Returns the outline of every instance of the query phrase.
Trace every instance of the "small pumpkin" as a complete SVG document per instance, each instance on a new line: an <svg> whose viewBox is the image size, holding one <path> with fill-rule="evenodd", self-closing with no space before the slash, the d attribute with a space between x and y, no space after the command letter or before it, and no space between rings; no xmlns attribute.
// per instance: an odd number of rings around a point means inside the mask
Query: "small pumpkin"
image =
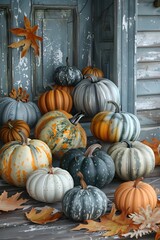
<svg viewBox="0 0 160 240"><path fill-rule="evenodd" d="M85 113L86 116L88 116L92 117L99 112L107 110L109 111L114 109L114 107L112 104L108 104L109 99L110 100L115 101L119 106L120 100L120 95L119 90L115 84L110 80L105 78L97 78L96 76L90 75L89 75L75 86L73 92L73 100L75 109L79 112L81 111Z"/></svg>
<svg viewBox="0 0 160 240"><path fill-rule="evenodd" d="M124 140L126 141L115 143L109 147L107 153L112 157L113 161L114 161L116 174L123 180L134 180L140 177L146 177L150 175L153 171L155 167L155 158L153 150L148 146L138 141L131 142Z"/></svg>
<svg viewBox="0 0 160 240"><path fill-rule="evenodd" d="M21 120L8 120L7 122L3 124L0 130L0 138L3 142L4 143L11 142L9 141L21 140L21 136L19 135L19 131L21 131L26 135L24 136L29 137L30 135L30 128L29 126L25 121Z"/></svg>
<svg viewBox="0 0 160 240"><path fill-rule="evenodd" d="M109 184L113 179L115 174L115 168L114 163L112 159L107 153L102 150L101 149L101 145L99 144L94 144L92 145L86 149L71 149L66 152L63 156L61 160L61 167L66 170L69 171L72 176L74 180L75 186L80 184L80 180L76 173L80 171L83 175L86 183L90 185L97 186L95 187L102 188L105 184Z"/></svg>
<svg viewBox="0 0 160 240"><path fill-rule="evenodd" d="M65 215L75 221L82 221L92 219L96 219L105 214L107 210L108 204L108 199L104 192L95 186L87 185L83 179L83 175L79 172L78 175L80 179L81 186L78 186L71 189L66 192L62 200L62 209Z"/></svg>
<svg viewBox="0 0 160 240"><path fill-rule="evenodd" d="M64 111L50 111L42 116L37 123L35 127L35 138L42 140L49 146L53 154L60 157L67 151L72 148L85 147L86 147L87 142L87 138L85 130L84 130L78 122L79 122L80 118L84 116L84 115L80 113L76 114L73 116L70 114Z"/></svg>
<svg viewBox="0 0 160 240"><path fill-rule="evenodd" d="M85 75L89 74L93 75L97 77L103 78L104 76L104 74L102 70L96 67L91 66L87 66L82 69L82 74Z"/></svg>
<svg viewBox="0 0 160 240"><path fill-rule="evenodd" d="M29 96L24 89L20 87L18 90L14 89L12 89L11 94L10 92L9 97L6 97L0 98L0 124L2 125L8 121L9 119L14 120L22 120L26 122L30 127L30 128L34 127L34 126L41 115L40 111L37 105L33 102L29 101Z"/></svg>
<svg viewBox="0 0 160 240"><path fill-rule="evenodd" d="M53 78L55 83L59 85L68 86L74 86L83 79L83 76L81 72L77 67L73 66L69 66L68 57L66 59L66 66L60 66L56 68L54 74Z"/></svg>
<svg viewBox="0 0 160 240"><path fill-rule="evenodd" d="M42 114L44 114L50 111L57 110L65 110L66 112L70 112L72 108L73 104L72 98L70 94L65 91L56 89L52 89L52 90L47 91L41 94L38 100L38 106Z"/></svg>
<svg viewBox="0 0 160 240"><path fill-rule="evenodd" d="M156 207L157 201L157 195L153 187L149 184L142 181L143 178L139 178L133 181L128 181L120 184L117 188L114 194L114 199L117 210L124 211L129 214L132 213L136 212L138 213L141 207L145 209L149 204L152 209L153 209Z"/></svg>
<svg viewBox="0 0 160 240"><path fill-rule="evenodd" d="M38 169L31 173L27 180L26 185L26 189L28 193L33 199L44 202L49 203L53 203L57 201L61 201L65 193L70 189L74 187L74 184L73 179L69 173L69 172L58 167L52 168L54 167L49 167L51 168L44 168Z"/></svg>
<svg viewBox="0 0 160 240"><path fill-rule="evenodd" d="M72 91L73 93L74 86L64 86L55 84L53 87L54 87L54 89L62 90L68 93L72 96Z"/></svg>
<svg viewBox="0 0 160 240"><path fill-rule="evenodd" d="M119 106L114 102L112 101L108 101L112 105L116 106L116 107L115 111L103 111L98 113L92 118L91 122L90 129L93 135L97 138L105 142L113 143L121 141L125 139L130 140L128 141L133 141L137 140L140 134L141 129L139 120L135 114L124 112L120 112Z"/></svg>
<svg viewBox="0 0 160 240"><path fill-rule="evenodd" d="M13 141L9 142L2 146L0 150L0 174L3 179L8 183L12 185L14 185L18 187L24 187L26 183L27 179L31 172L32 172L39 168L47 167L52 164L52 155L50 149L47 144L40 140L36 139L32 139L26 138L24 134L21 132L20 134L22 138L21 137L21 141Z"/></svg>

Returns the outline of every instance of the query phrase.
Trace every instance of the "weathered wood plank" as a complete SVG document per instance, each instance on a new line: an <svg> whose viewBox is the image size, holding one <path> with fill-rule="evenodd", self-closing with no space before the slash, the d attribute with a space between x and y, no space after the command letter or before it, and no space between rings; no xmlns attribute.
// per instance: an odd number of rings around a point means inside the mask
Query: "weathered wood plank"
<svg viewBox="0 0 160 240"><path fill-rule="evenodd" d="M148 110L140 111L140 109L137 113L137 115L140 121L142 127L143 126L147 126L145 127L149 126L147 127L152 126L160 126L160 109L157 109L153 110Z"/></svg>
<svg viewBox="0 0 160 240"><path fill-rule="evenodd" d="M137 64L137 80L142 79L154 79L152 78L158 79L160 75L160 63L158 62L142 62Z"/></svg>
<svg viewBox="0 0 160 240"><path fill-rule="evenodd" d="M154 48L141 47L143 48L138 48L137 50L136 59L137 57L137 62L156 62L160 61L160 47L154 47L156 48L152 47Z"/></svg>
<svg viewBox="0 0 160 240"><path fill-rule="evenodd" d="M160 108L159 103L160 97L160 93L159 95L155 95L143 96L139 96L136 101L136 106L137 110L155 110Z"/></svg>
<svg viewBox="0 0 160 240"><path fill-rule="evenodd" d="M137 83L137 94L138 96L147 95L154 95L158 94L156 95L160 94L160 79L144 79L142 80L138 80Z"/></svg>
<svg viewBox="0 0 160 240"><path fill-rule="evenodd" d="M151 19L151 16L139 16L138 19L137 30L140 31L156 31L158 30L159 32L160 28L160 25L156 23L160 20L159 19L160 16L153 16L153 14Z"/></svg>
<svg viewBox="0 0 160 240"><path fill-rule="evenodd" d="M160 13L159 8L155 8L153 4L154 1L152 0L139 0L138 3L138 15L143 15L141 16L146 15L144 16L148 15L153 16L160 15Z"/></svg>
<svg viewBox="0 0 160 240"><path fill-rule="evenodd" d="M148 32L138 32L137 35L137 47L160 47L160 31L154 32L150 32L146 31Z"/></svg>

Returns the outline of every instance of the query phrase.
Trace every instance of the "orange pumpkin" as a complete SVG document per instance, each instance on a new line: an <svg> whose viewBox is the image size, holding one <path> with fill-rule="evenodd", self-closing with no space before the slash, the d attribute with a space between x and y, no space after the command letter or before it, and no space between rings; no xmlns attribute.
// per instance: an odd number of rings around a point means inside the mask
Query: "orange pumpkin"
<svg viewBox="0 0 160 240"><path fill-rule="evenodd" d="M84 75L91 74L97 77L103 78L104 76L104 74L102 70L98 68L90 66L88 66L82 69L82 74Z"/></svg>
<svg viewBox="0 0 160 240"><path fill-rule="evenodd" d="M134 181L128 181L121 184L119 186L116 190L114 194L114 197L116 208L121 211L126 211L128 214L136 212L138 213L141 207L145 209L149 204L152 209L153 209L156 207L157 201L157 195L153 187L149 184L141 181L143 179L141 178L138 179Z"/></svg>
<svg viewBox="0 0 160 240"><path fill-rule="evenodd" d="M0 140L1 140L5 143L12 141L19 140L21 140L21 135L20 137L19 131L21 131L26 135L24 136L29 137L30 135L30 128L29 126L25 121L21 120L8 120L7 122L3 124L0 130Z"/></svg>
<svg viewBox="0 0 160 240"><path fill-rule="evenodd" d="M71 96L74 88L74 86L68 86L56 85L58 84L54 85L54 89L56 90L56 89L65 91L66 92L70 94Z"/></svg>
<svg viewBox="0 0 160 240"><path fill-rule="evenodd" d="M56 89L52 89L52 90L47 91L40 96L38 100L38 106L42 114L44 114L50 111L57 110L63 110L67 112L70 112L72 108L73 104L72 98L70 94L65 91Z"/></svg>

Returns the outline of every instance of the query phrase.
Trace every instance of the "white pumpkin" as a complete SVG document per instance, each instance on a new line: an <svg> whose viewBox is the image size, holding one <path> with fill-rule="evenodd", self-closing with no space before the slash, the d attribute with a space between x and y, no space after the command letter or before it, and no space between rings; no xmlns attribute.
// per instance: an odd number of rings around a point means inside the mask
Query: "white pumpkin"
<svg viewBox="0 0 160 240"><path fill-rule="evenodd" d="M52 168L54 167L49 168L42 168L35 171L28 177L26 184L26 189L28 193L33 199L44 202L48 203L52 203L57 201L61 201L66 191L74 187L74 183L73 179L69 172L65 170L58 167Z"/></svg>

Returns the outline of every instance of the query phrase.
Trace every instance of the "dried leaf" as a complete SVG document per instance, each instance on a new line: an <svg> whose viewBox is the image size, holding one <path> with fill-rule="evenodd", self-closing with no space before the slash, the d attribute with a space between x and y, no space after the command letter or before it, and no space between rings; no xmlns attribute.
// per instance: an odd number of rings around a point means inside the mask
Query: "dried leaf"
<svg viewBox="0 0 160 240"><path fill-rule="evenodd" d="M54 214L55 209L50 207L42 207L40 211L36 210L38 209L32 208L31 211L29 213L25 213L26 216L28 220L30 220L32 222L39 224L45 224L49 222L53 222L58 220L58 219L62 217L63 213L61 212L55 212Z"/></svg>
<svg viewBox="0 0 160 240"><path fill-rule="evenodd" d="M29 101L29 94L27 94L26 90L21 87L20 87L17 89L19 90L13 89L12 90L9 94L10 97L18 101L27 102Z"/></svg>
<svg viewBox="0 0 160 240"><path fill-rule="evenodd" d="M9 47L14 48L22 47L21 57L23 58L27 53L27 50L28 52L30 45L34 50L35 55L39 56L39 47L37 43L38 40L41 41L43 40L43 38L36 35L35 34L38 28L38 26L36 25L32 27L30 26L30 22L28 18L25 15L24 17L24 21L25 29L21 28L14 28L10 30L13 34L20 36L24 36L25 38L25 39L18 42L13 43L9 45Z"/></svg>
<svg viewBox="0 0 160 240"><path fill-rule="evenodd" d="M156 165L160 165L160 140L157 139L157 138L153 138L152 137L151 142L147 141L148 140L144 140L141 142L147 145L152 148L153 151L155 156L155 163Z"/></svg>
<svg viewBox="0 0 160 240"><path fill-rule="evenodd" d="M12 211L16 209L21 209L27 207L27 206L21 204L28 202L27 201L29 200L25 199L19 198L22 192L18 193L15 194L10 197L8 197L8 193L5 191L0 195L0 211Z"/></svg>
<svg viewBox="0 0 160 240"><path fill-rule="evenodd" d="M124 236L126 239L126 237L129 238L127 237L133 238L134 236L137 240L140 236L141 238L143 235L150 234L152 231L148 229L142 229L144 230L140 229L141 230L137 229L139 230L133 230L132 232L128 232L128 233L121 235Z"/></svg>

